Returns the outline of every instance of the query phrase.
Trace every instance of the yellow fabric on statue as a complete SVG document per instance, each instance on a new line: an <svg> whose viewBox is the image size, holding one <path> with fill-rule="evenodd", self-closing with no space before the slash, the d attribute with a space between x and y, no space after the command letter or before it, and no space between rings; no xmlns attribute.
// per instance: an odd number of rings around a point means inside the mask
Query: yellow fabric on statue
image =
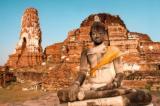
<svg viewBox="0 0 160 106"><path fill-rule="evenodd" d="M93 78L96 74L96 70L103 66L103 65L107 64L111 62L122 54L121 52L117 47L113 46L108 46L106 50L106 52L103 57L97 64L94 68L91 69L90 74Z"/></svg>

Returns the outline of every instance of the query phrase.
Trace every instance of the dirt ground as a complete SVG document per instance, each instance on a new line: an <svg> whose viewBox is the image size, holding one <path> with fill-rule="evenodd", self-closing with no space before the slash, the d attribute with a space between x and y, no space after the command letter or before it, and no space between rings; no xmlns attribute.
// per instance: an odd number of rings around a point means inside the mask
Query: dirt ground
<svg viewBox="0 0 160 106"><path fill-rule="evenodd" d="M46 92L38 90L37 91L35 90L21 90L23 89L27 86L29 86L25 83L26 84L13 83L13 84L9 86L6 88L0 88L0 106L58 106L59 102L58 98L57 97L55 92L54 91Z"/></svg>
<svg viewBox="0 0 160 106"><path fill-rule="evenodd" d="M35 99L39 97L40 96L44 95L45 93L46 92L32 90L28 91L30 90L26 91L28 90L24 91L21 89L26 88L24 87L29 86L25 83L26 84L14 83L13 84L5 88L0 88L0 102L11 102L22 101L22 102L26 100L33 99Z"/></svg>

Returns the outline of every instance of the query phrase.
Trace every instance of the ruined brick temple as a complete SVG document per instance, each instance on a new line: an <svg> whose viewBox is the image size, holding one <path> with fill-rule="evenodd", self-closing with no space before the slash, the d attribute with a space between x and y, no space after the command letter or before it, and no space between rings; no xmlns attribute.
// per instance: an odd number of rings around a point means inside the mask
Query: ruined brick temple
<svg viewBox="0 0 160 106"><path fill-rule="evenodd" d="M71 83L74 78L73 78L79 70L80 56L83 49L89 48L93 45L90 38L89 34L90 28L94 20L94 15L98 15L101 21L105 26L108 32L109 38L109 45L113 45L118 47L123 52L127 52L127 54L122 56L121 61L122 59L123 68L127 74L129 72L134 72L139 74L131 74L134 77L127 77L123 84L129 86L131 82L132 84L138 82L143 85L147 83L147 81L154 81L155 77L158 80L155 80L160 82L159 75L160 77L160 42L155 42L150 39L149 35L135 32L132 32L128 30L125 24L118 15L112 15L104 13L95 14L89 15L86 19L82 21L79 28L69 31L66 39L62 42L57 43L46 47L43 54L42 52L41 41L41 33L40 26L38 20L38 13L36 9L32 8L27 8L22 17L22 22L19 42L16 47L16 52L9 56L7 64L8 66L13 67L35 66L39 65L47 70L48 74L47 76L43 78L41 82L43 82L43 87L51 89L56 88L64 87ZM42 65L42 57L44 57L44 62L43 60L44 65ZM135 78L136 75L141 77Z"/></svg>
<svg viewBox="0 0 160 106"><path fill-rule="evenodd" d="M98 15L101 21L105 26L108 32L109 38L109 45L113 45L119 47L119 49L123 52L129 52L125 55L121 57L122 60L123 68L126 73L127 74L131 72L135 72L135 73L139 72L148 73L146 77L142 77L139 79L135 79L137 74L133 75L132 79L128 78L125 79L123 83L124 86L128 86L132 85L132 87L144 87L147 83L148 81L152 81L155 79L159 80L158 77L153 77L156 76L160 76L159 69L160 71L160 43L158 42L154 42L150 39L149 35L140 33L134 32L129 31L122 20L121 20L119 16L116 16L104 13L99 13L101 14L95 14L91 15L84 20L81 24L79 28L68 32L68 35L66 39L62 42L51 45L45 48L46 61L48 61L55 64L59 63L63 64L57 69L64 70L66 70L66 67L70 68L67 71L74 73L79 70L79 68L80 56L83 49L87 48L92 47L92 43L89 34L90 28L92 24L94 21L94 15ZM50 82L54 82L54 80L56 79L52 78L53 80L47 79L49 83ZM138 86L136 84L138 81L142 83L138 83ZM155 73L153 74L148 74L150 73ZM149 76L149 80L147 79Z"/></svg>
<svg viewBox="0 0 160 106"><path fill-rule="evenodd" d="M158 42L153 42L147 34L138 33L134 32L130 32L126 27L124 23L120 18L119 16L115 16L108 14L102 13L104 14L97 14L100 18L102 22L108 30L110 45L118 46L120 50L124 52L128 51L129 53L125 55L122 57L122 61L124 65L124 68L127 72L128 70L137 71L155 71L160 69L160 43ZM76 29L73 30L68 33L68 37L64 40L64 42L54 44L50 46L46 47L45 51L46 59L54 63L65 62L69 64L79 64L80 58L80 56L82 49L91 47L92 45L89 34L90 28L94 20L95 15L91 15L88 17L81 23L80 28Z"/></svg>
<svg viewBox="0 0 160 106"><path fill-rule="evenodd" d="M41 64L42 60L42 53L43 55L41 44L41 31L39 22L38 11L36 9L32 8L27 8L29 9L26 9L22 17L21 23L21 27L20 36L19 40L16 46L15 52L9 56L9 61L8 59L7 65L11 67L18 67L31 66L39 64Z"/></svg>

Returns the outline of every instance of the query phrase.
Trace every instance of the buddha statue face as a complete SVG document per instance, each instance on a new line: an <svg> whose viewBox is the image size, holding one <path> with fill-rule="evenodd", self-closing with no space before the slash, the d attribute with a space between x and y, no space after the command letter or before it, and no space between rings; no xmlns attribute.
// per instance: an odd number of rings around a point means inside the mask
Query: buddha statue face
<svg viewBox="0 0 160 106"><path fill-rule="evenodd" d="M93 23L93 25L91 27L90 35L91 39L94 43L95 45L99 45L99 44L103 43L106 33L105 27L99 22L97 22Z"/></svg>

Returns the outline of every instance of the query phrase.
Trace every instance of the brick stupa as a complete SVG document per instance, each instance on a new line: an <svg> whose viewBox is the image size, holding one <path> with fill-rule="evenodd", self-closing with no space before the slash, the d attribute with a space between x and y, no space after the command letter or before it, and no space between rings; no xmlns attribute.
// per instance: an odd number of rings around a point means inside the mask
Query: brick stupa
<svg viewBox="0 0 160 106"><path fill-rule="evenodd" d="M7 66L12 67L19 67L32 66L40 64L42 61L42 56L43 54L41 44L41 31L39 22L38 11L34 8L27 8L24 13L22 17L21 28L19 41L18 42L15 51L11 56L10 54L7 64Z"/></svg>

